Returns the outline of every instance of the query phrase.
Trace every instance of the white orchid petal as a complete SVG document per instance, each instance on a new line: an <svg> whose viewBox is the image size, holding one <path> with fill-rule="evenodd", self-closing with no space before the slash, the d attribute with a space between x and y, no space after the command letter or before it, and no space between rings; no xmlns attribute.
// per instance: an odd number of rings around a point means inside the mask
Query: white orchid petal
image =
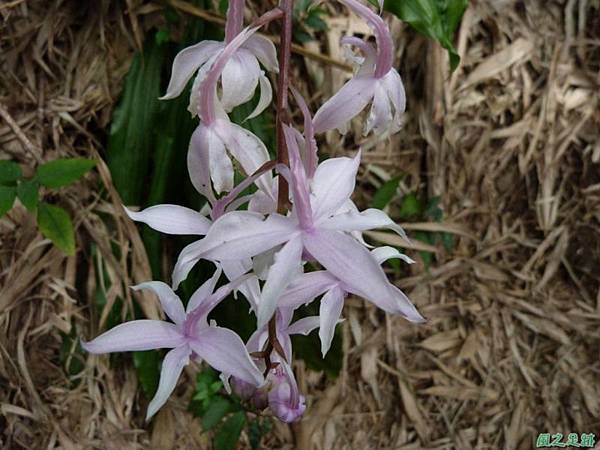
<svg viewBox="0 0 600 450"><path fill-rule="evenodd" d="M163 360L158 388L155 395L148 406L146 420L147 421L164 405L175 388L178 380L184 367L189 363L189 358L191 351L187 345L183 345L168 352Z"/></svg>
<svg viewBox="0 0 600 450"><path fill-rule="evenodd" d="M204 41L184 49L177 54L173 62L171 78L165 95L159 99L170 99L176 97L181 94L186 85L198 68L204 64L224 47L223 43L215 41Z"/></svg>
<svg viewBox="0 0 600 450"><path fill-rule="evenodd" d="M260 97L257 105L253 111L244 121L251 119L259 115L268 107L272 100L272 88L270 82L262 72L259 78L260 88Z"/></svg>
<svg viewBox="0 0 600 450"><path fill-rule="evenodd" d="M182 206L167 204L163 204L150 207L138 212L133 211L125 207L124 208L128 216L135 221L145 223L153 229L166 234L181 235L205 235L211 225L211 221L196 211Z"/></svg>
<svg viewBox="0 0 600 450"><path fill-rule="evenodd" d="M181 324L185 321L186 315L183 305L180 299L167 284L159 281L152 281L148 282L145 282L132 287L133 290L150 290L158 296L163 310L171 320L177 324Z"/></svg>

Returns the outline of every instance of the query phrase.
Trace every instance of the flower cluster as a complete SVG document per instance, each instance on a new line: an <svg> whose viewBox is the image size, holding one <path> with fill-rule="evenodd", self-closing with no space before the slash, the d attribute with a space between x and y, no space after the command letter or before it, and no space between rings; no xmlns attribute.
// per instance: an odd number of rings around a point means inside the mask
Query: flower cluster
<svg viewBox="0 0 600 450"><path fill-rule="evenodd" d="M347 293L359 296L388 312L418 323L424 320L409 299L388 280L380 264L393 257L412 264L413 260L390 247L370 248L362 238L362 231L383 227L407 236L381 209L359 210L351 199L360 162L360 151L353 157L330 158L319 164L315 134L334 129L344 130L349 121L372 103L364 131L387 135L398 130L406 100L400 76L392 66L393 44L387 25L380 16L358 0L339 0L370 24L376 38L376 45L350 36L341 42L357 48L363 55L352 57L358 67L352 79L316 112L314 119L299 92L290 89L304 117L303 133L283 121L279 113L277 126L281 134L278 152L285 152L286 157L270 162L267 149L256 135L229 120L228 111L252 98L259 87L260 99L251 117L261 113L272 101L272 87L260 66L271 72L288 71L290 38L282 36L282 56L279 65L273 43L255 33L260 26L273 19L290 20L291 0L282 0L282 5L261 17L249 28L243 28L244 0L230 0L225 42L205 41L181 51L175 59L165 99L178 96L195 73L189 110L201 120L191 139L188 155L188 170L194 186L209 201L201 213L178 205L156 205L137 212L126 210L130 217L166 234L196 235L200 238L182 250L175 265L170 286L156 280L133 287L155 292L169 321L140 320L124 323L82 345L90 353L100 353L169 348L163 363L158 391L148 408L148 419L166 402L189 358L204 361L220 372L225 386L258 409L269 407L274 415L287 423L298 419L305 411L305 400L299 391L292 369L292 334L307 334L318 327L322 354L328 353ZM233 291L241 293L257 318L257 330L245 344L235 332L217 326L207 315ZM214 275L193 294L185 309L175 291L200 259L211 261L216 267ZM319 315L293 321L295 309L320 298ZM235 187L233 158L247 177ZM284 82L278 95L287 97L288 85ZM229 282L215 289L222 274ZM240 195L253 185L257 188L249 195ZM318 264L322 270L308 270Z"/></svg>

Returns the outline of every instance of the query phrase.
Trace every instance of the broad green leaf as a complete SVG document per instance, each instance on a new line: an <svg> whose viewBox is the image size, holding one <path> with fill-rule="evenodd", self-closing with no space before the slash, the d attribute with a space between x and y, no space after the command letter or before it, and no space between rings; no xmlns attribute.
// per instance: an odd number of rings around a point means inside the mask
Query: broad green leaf
<svg viewBox="0 0 600 450"><path fill-rule="evenodd" d="M242 430L246 422L246 417L244 412L240 411L230 416L219 429L216 434L214 444L215 450L235 450L238 441Z"/></svg>
<svg viewBox="0 0 600 450"><path fill-rule="evenodd" d="M9 186L0 186L0 218L5 214L12 208L14 201L16 197L16 188Z"/></svg>
<svg viewBox="0 0 600 450"><path fill-rule="evenodd" d="M12 184L22 176L22 172L20 166L16 162L7 160L0 160L0 184Z"/></svg>
<svg viewBox="0 0 600 450"><path fill-rule="evenodd" d="M383 184L374 195L372 205L373 208L382 209L389 204L397 192L400 181L400 177L394 177Z"/></svg>
<svg viewBox="0 0 600 450"><path fill-rule="evenodd" d="M73 183L79 179L96 165L96 161L82 158L70 158L66 159L57 159L44 164L39 167L36 174L36 179L43 185L50 188L59 188Z"/></svg>
<svg viewBox="0 0 600 450"><path fill-rule="evenodd" d="M73 255L75 252L75 241L73 225L67 212L62 208L42 202L38 205L38 212L37 216L38 226L42 234L49 239L61 250L68 255Z"/></svg>
<svg viewBox="0 0 600 450"><path fill-rule="evenodd" d="M28 211L34 212L37 207L38 199L39 183L34 179L31 180L25 180L20 182L17 187L17 194L19 199Z"/></svg>
<svg viewBox="0 0 600 450"><path fill-rule="evenodd" d="M468 0L387 0L384 7L409 24L419 32L424 35L437 41L448 51L449 55L451 70L455 69L460 61L459 56L452 42L456 30L465 10L468 5Z"/></svg>
<svg viewBox="0 0 600 450"><path fill-rule="evenodd" d="M231 402L225 398L220 396L217 396L212 399L205 411L202 417L202 426L204 431L208 431L214 428L223 418L230 410L232 406Z"/></svg>

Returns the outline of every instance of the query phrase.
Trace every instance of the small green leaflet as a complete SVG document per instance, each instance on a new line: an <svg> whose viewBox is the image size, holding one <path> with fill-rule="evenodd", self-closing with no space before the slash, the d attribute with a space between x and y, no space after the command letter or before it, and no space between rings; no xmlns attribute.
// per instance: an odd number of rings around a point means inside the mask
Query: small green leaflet
<svg viewBox="0 0 600 450"><path fill-rule="evenodd" d="M215 427L221 420L230 410L232 405L230 401L223 397L217 396L212 399L207 408L202 418L202 427L204 431L208 431Z"/></svg>
<svg viewBox="0 0 600 450"><path fill-rule="evenodd" d="M378 189L373 198L372 206L373 208L382 209L389 204L394 197L398 189L400 181L400 177L395 177L385 182L379 189Z"/></svg>
<svg viewBox="0 0 600 450"><path fill-rule="evenodd" d="M244 411L239 411L229 417L219 429L215 437L214 444L215 450L235 450L238 441L242 430L246 422L246 417Z"/></svg>
<svg viewBox="0 0 600 450"><path fill-rule="evenodd" d="M37 207L38 202L38 198L39 184L35 179L31 180L23 180L18 184L17 189L17 196L21 202L29 212L34 212Z"/></svg>
<svg viewBox="0 0 600 450"><path fill-rule="evenodd" d="M43 185L50 188L59 188L71 184L76 181L95 166L96 162L92 160L80 158L69 158L67 159L57 159L44 164L38 168L36 176L37 180Z"/></svg>
<svg viewBox="0 0 600 450"><path fill-rule="evenodd" d="M16 190L14 187L6 186L0 186L0 218L5 214L12 208L14 201L16 197Z"/></svg>
<svg viewBox="0 0 600 450"><path fill-rule="evenodd" d="M22 176L21 168L16 162L12 161L4 160L0 160L0 185L10 184L13 183Z"/></svg>
<svg viewBox="0 0 600 450"><path fill-rule="evenodd" d="M38 205L38 213L37 217L39 229L44 236L49 239L61 250L68 255L73 255L75 252L75 242L73 226L70 218L67 212L62 208L42 202Z"/></svg>
<svg viewBox="0 0 600 450"><path fill-rule="evenodd" d="M385 3L385 8L393 13L405 22L409 24L420 33L439 42L449 53L451 71L455 70L461 60L452 42L456 30L465 10L468 5L468 0L387 0Z"/></svg>

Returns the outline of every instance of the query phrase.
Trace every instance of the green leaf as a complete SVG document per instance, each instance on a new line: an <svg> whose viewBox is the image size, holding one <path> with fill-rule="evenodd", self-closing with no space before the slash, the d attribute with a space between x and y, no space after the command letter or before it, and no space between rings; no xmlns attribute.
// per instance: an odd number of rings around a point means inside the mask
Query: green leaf
<svg viewBox="0 0 600 450"><path fill-rule="evenodd" d="M159 368L160 364L160 356L158 351L154 350L150 351L137 351L133 353L133 360L139 380L146 398L151 399L156 392L158 385L160 372Z"/></svg>
<svg viewBox="0 0 600 450"><path fill-rule="evenodd" d="M0 186L0 218L4 215L12 208L14 201L16 197L16 190L14 187L4 186Z"/></svg>
<svg viewBox="0 0 600 450"><path fill-rule="evenodd" d="M25 180L20 182L17 187L17 194L19 199L28 211L34 212L37 207L38 199L39 183L34 179L31 180Z"/></svg>
<svg viewBox="0 0 600 450"><path fill-rule="evenodd" d="M422 213L423 207L421 202L418 198L415 193L411 193L403 197L400 208L399 214L400 218L404 219L413 218L420 215Z"/></svg>
<svg viewBox="0 0 600 450"><path fill-rule="evenodd" d="M439 42L449 53L450 64L452 72L458 65L460 59L456 50L452 43L455 31L458 26L468 4L468 0L387 0L385 3L385 8L395 14L402 20L406 22L422 34Z"/></svg>
<svg viewBox="0 0 600 450"><path fill-rule="evenodd" d="M372 206L373 208L382 209L392 200L396 193L400 182L400 177L394 177L383 184L378 190L375 194L373 199Z"/></svg>
<svg viewBox="0 0 600 450"><path fill-rule="evenodd" d="M239 438L246 421L246 417L244 412L240 411L230 416L220 428L216 434L214 443L215 447L215 450L235 450Z"/></svg>
<svg viewBox="0 0 600 450"><path fill-rule="evenodd" d="M71 184L79 179L96 165L96 161L80 158L67 158L54 160L44 164L37 169L36 179L43 185L50 188L57 188Z"/></svg>
<svg viewBox="0 0 600 450"><path fill-rule="evenodd" d="M7 160L0 160L0 184L12 184L22 176L22 172L20 166L16 162Z"/></svg>
<svg viewBox="0 0 600 450"><path fill-rule="evenodd" d="M68 255L73 255L75 252L75 242L73 225L67 212L62 208L42 202L38 207L38 214L37 216L38 226L42 234L49 239L61 250Z"/></svg>
<svg viewBox="0 0 600 450"><path fill-rule="evenodd" d="M202 424L203 430L208 431L215 427L221 420L230 410L232 405L230 401L223 397L217 396L210 402L202 418Z"/></svg>

